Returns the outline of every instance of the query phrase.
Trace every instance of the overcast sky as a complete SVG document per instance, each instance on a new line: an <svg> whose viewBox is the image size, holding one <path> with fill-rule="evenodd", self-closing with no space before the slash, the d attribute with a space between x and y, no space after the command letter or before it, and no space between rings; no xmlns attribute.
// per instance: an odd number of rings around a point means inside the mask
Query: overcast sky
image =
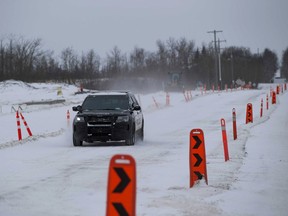
<svg viewBox="0 0 288 216"><path fill-rule="evenodd" d="M171 37L177 39L184 37L189 40L194 40L198 47L203 43L207 44L213 40L213 34L208 34L207 31L216 30L223 30L216 36L225 41L221 46L241 46L250 48L253 53L262 52L266 47L277 52L278 56L282 55L282 51L288 47L288 0L0 0L0 34L1 38L11 34L23 36L27 39L42 38L43 48L53 50L58 54L65 48L71 47L80 53L93 48L102 58L111 51L114 46L118 46L122 52L129 52L136 46L151 51L156 51L156 41L160 39L165 41Z"/></svg>

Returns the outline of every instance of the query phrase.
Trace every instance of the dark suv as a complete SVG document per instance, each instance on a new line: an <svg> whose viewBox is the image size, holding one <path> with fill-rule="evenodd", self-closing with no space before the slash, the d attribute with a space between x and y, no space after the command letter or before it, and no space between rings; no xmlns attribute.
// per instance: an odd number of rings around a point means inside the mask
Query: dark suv
<svg viewBox="0 0 288 216"><path fill-rule="evenodd" d="M144 136L144 120L140 105L133 94L129 92L99 92L94 94L87 96L83 102L83 104L72 108L73 110L78 112L75 117L73 123L73 142L74 146L82 146L83 141L88 142L100 141L101 142L114 141L125 142L126 145L134 145L137 137L143 140Z"/></svg>

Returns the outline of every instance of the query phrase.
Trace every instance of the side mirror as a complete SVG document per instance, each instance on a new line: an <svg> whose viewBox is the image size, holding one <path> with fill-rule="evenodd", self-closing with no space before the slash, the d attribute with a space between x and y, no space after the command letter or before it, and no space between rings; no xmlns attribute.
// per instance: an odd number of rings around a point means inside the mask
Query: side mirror
<svg viewBox="0 0 288 216"><path fill-rule="evenodd" d="M76 112L81 112L82 111L82 107L83 106L80 105L72 107L72 110Z"/></svg>
<svg viewBox="0 0 288 216"><path fill-rule="evenodd" d="M134 105L136 106L133 106L133 109L136 111L140 111L141 109L142 108L138 105Z"/></svg>

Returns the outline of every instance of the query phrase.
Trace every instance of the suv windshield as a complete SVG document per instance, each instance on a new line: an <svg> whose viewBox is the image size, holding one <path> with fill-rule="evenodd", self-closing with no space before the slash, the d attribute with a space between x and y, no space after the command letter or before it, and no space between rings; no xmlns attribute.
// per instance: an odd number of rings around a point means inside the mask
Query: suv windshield
<svg viewBox="0 0 288 216"><path fill-rule="evenodd" d="M126 95L94 95L96 96L87 97L83 103L82 105L82 109L85 110L111 110L120 109L127 110L128 108L129 103L128 98Z"/></svg>

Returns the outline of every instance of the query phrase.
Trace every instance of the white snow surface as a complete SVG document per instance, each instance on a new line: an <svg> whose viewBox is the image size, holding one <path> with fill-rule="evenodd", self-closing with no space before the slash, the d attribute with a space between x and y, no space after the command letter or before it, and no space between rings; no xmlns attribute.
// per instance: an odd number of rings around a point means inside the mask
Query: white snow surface
<svg viewBox="0 0 288 216"><path fill-rule="evenodd" d="M72 120L75 115L71 107L82 103L87 94L73 94L78 91L76 86L57 83L35 83L29 84L17 81L10 80L0 83L0 120L1 124L0 137L0 216L37 216L41 215L58 216L100 216L106 214L107 183L109 162L114 154L128 154L134 157L136 161L137 183L136 215L142 216L237 215L288 215L288 173L288 132L288 95L286 91L277 95L277 104L273 105L269 96L269 110L266 109L266 95L270 93L270 87L275 88L273 84L262 85L259 90L239 90L202 93L196 90L192 91L192 100L186 103L183 93L170 93L170 106L165 106L166 92L157 92L153 94L136 94L141 104L145 119L145 137L143 142L138 142L133 146L103 146L87 144L83 147L72 147ZM197 127L204 131L208 180L208 185L202 180L189 189L189 132ZM12 106L17 110L19 105L34 136L30 137L21 121L23 140L18 141L15 113ZM220 118L225 118L230 160L225 163ZM236 109L237 117L238 139L234 141L232 131L232 108ZM245 124L246 110L247 103L252 103L254 119L253 123ZM26 105L30 102L50 101L64 99L63 103L46 105ZM260 99L264 100L263 118L260 118ZM71 120L67 121L66 117L67 110L71 111ZM57 95L60 86L62 90L63 95ZM153 98L157 101L160 108L156 108Z"/></svg>

